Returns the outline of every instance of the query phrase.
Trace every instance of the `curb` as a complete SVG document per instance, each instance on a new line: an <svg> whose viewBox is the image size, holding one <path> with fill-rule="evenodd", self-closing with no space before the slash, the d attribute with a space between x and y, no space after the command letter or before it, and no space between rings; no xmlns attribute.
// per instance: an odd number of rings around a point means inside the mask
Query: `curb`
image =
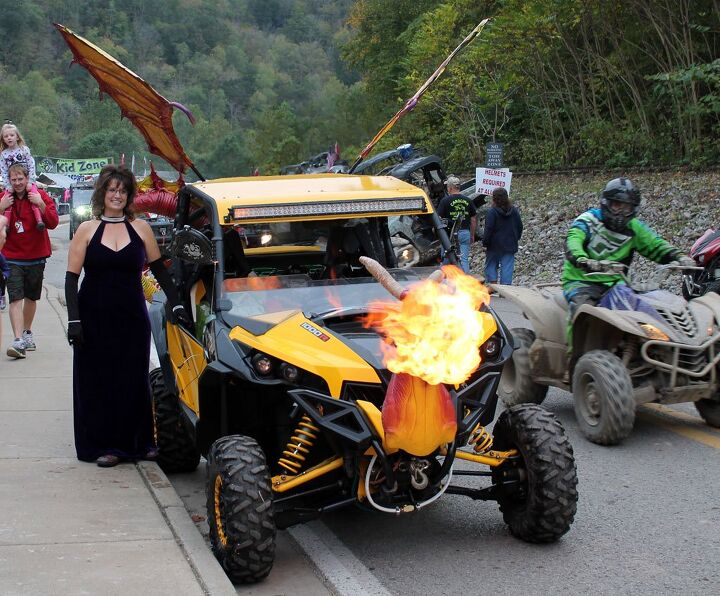
<svg viewBox="0 0 720 596"><path fill-rule="evenodd" d="M191 519L183 503L163 471L155 462L142 461L135 464L145 484L152 495L176 542L184 554L205 595L228 595L236 596L236 590L209 549L202 535Z"/></svg>
<svg viewBox="0 0 720 596"><path fill-rule="evenodd" d="M136 463L135 466L154 500L164 520L185 557L204 594L208 596L223 595L236 596L236 589L230 581L210 550L199 530L192 521L186 508L165 474L155 462L142 461ZM67 327L67 316L63 291L50 285L44 285L45 296L58 317L64 331Z"/></svg>

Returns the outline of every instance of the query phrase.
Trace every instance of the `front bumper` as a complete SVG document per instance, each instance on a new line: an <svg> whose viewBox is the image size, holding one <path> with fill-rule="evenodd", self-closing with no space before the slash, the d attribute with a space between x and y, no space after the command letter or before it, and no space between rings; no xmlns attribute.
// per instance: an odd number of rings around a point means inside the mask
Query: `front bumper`
<svg viewBox="0 0 720 596"><path fill-rule="evenodd" d="M720 362L720 333L715 333L699 346L693 346L677 342L657 340L648 340L641 345L640 352L645 361L654 367L670 374L670 387L675 388L679 374L694 380L702 380L714 384L717 379L716 367Z"/></svg>

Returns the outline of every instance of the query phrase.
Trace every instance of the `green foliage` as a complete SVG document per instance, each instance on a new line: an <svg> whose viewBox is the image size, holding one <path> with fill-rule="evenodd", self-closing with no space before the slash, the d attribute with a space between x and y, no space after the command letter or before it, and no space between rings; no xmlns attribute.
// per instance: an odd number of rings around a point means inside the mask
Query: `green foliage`
<svg viewBox="0 0 720 596"><path fill-rule="evenodd" d="M481 36L455 59L414 109L383 138L376 152L410 141L442 156L448 171L466 172L484 161L484 147L491 140L505 142L506 163L515 168L534 169L572 165L711 164L720 160L720 18L716 0L606 2L602 0L380 0L108 0L95 4L76 0L28 0L2 9L0 36L9 43L0 44L0 117L16 121L34 153L71 157L102 155L147 157L145 141L121 115L112 100L98 101L98 84L79 66L67 67L72 55L50 23L59 21L101 47L153 85L161 95L190 107L198 123L193 127L181 113L173 123L187 153L206 176L248 174L257 166L266 174L276 173L281 166L302 161L338 140L344 158L351 160L483 17L493 17ZM155 156L157 169L168 169Z"/></svg>

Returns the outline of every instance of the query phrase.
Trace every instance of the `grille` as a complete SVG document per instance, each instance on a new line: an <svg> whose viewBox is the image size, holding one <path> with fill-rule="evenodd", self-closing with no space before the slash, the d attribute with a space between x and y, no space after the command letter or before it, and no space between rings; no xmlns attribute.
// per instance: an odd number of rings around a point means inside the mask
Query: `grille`
<svg viewBox="0 0 720 596"><path fill-rule="evenodd" d="M694 372L698 372L702 370L708 362L709 355L707 351L703 351L688 349L679 349L678 363L678 367L687 371ZM655 345L649 351L649 355L653 358L672 366L673 362L673 358L674 348L669 346L665 347Z"/></svg>
<svg viewBox="0 0 720 596"><path fill-rule="evenodd" d="M696 336L698 332L698 328L695 320L691 313L686 309L684 309L679 312L675 312L661 308L657 308L657 310L668 324L675 329L685 334L686 336L691 338Z"/></svg>
<svg viewBox="0 0 720 596"><path fill-rule="evenodd" d="M385 389L379 385L352 383L346 383L341 394L341 399L349 401L353 401L362 400L371 402L381 410L385 395Z"/></svg>

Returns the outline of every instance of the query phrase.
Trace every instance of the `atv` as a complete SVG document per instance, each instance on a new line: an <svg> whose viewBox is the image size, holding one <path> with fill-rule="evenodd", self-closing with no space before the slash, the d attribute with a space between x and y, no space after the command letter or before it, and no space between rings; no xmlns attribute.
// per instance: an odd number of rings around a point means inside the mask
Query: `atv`
<svg viewBox="0 0 720 596"><path fill-rule="evenodd" d="M498 295L518 305L533 327L512 329L516 349L510 362L504 368L498 391L499 396L508 407L524 403L541 404L550 386L572 391L576 416L580 430L588 440L601 445L616 445L629 435L633 427L636 405L652 402L666 404L693 402L707 424L720 428L720 399L718 369L720 361L720 296L712 292L689 302L672 293L658 289L662 280L674 271L686 274L688 268L669 264L657 266L651 282L635 283L624 273L619 274L622 280L605 294L597 306L581 305L572 320L572 353L568 354L567 333L568 304L560 288L552 283L525 288L492 284Z"/></svg>
<svg viewBox="0 0 720 596"><path fill-rule="evenodd" d="M434 272L427 268L397 268L387 223L388 217L404 213L431 217L450 250L444 230L426 195L413 186L389 177L326 175L226 179L188 185L180 191L173 246L173 273L194 325L185 327L168 320L161 296L151 307L153 335L161 366L151 374L159 464L167 472L192 471L203 454L207 459L207 506L212 548L232 582L260 581L273 565L276 530L308 521L337 508L355 506L391 514L415 513L447 493L497 501L513 535L530 542L551 542L568 532L576 511L576 471L573 453L562 426L552 414L535 405L519 405L501 413L491 433L487 428L495 418L499 377L513 350L510 334L486 303L478 309L484 327L477 368L463 383L430 385L410 376L392 374L383 362L383 336L365 322L374 302L387 296L387 289L370 274L366 263L378 261L399 288L396 298ZM416 425L398 436L397 421L406 417L404 406L394 409L393 428L389 429L387 395L406 392ZM263 246L245 247L237 226L267 230ZM488 476L488 485L454 484L452 478Z"/></svg>

